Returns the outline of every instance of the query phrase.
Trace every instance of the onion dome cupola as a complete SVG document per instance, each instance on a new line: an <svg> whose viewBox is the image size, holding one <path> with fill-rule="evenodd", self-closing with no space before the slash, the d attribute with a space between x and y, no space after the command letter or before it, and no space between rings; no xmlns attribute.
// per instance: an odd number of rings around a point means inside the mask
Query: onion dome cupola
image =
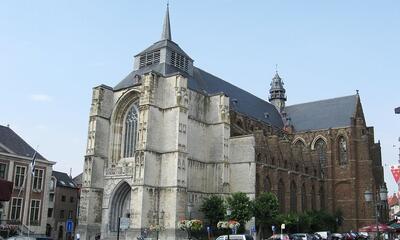
<svg viewBox="0 0 400 240"><path fill-rule="evenodd" d="M166 13L164 18L163 29L160 40L149 47L135 56L134 66L134 70L141 70L150 69L155 70L165 75L166 75L170 72L183 72L192 76L193 74L193 60L180 48L178 44L172 41L172 38L168 3L167 5Z"/></svg>
<svg viewBox="0 0 400 240"><path fill-rule="evenodd" d="M272 79L272 81L270 85L271 87L269 91L270 95L269 94L269 99L270 103L274 105L278 110L281 114L285 107L285 103L287 99L286 96L286 91L284 87L283 86L284 84L281 78L278 73L277 71L275 75Z"/></svg>

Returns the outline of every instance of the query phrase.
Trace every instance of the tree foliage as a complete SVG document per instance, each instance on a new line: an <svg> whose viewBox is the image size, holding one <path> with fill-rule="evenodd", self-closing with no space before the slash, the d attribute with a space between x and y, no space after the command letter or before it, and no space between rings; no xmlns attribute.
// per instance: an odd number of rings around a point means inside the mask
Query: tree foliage
<svg viewBox="0 0 400 240"><path fill-rule="evenodd" d="M204 215L208 222L211 226L216 227L218 221L223 220L225 216L226 211L226 207L224 203L224 200L219 196L213 195L204 200L200 208L200 210Z"/></svg>
<svg viewBox="0 0 400 240"><path fill-rule="evenodd" d="M262 193L258 196L256 198L253 202L252 207L253 216L257 219L259 223L268 225L274 223L279 212L279 210L278 212L279 206L278 201L275 195L269 192L266 192Z"/></svg>
<svg viewBox="0 0 400 240"><path fill-rule="evenodd" d="M235 192L237 193L233 193L227 198L227 202L228 206L231 210L231 214L229 218L237 221L242 225L240 226L244 226L246 222L250 220L252 216L252 209L251 202L249 198L245 193L241 192Z"/></svg>
<svg viewBox="0 0 400 240"><path fill-rule="evenodd" d="M277 218L281 223L285 223L286 227L286 231L290 233L301 232L311 232L324 231L328 229L334 229L336 224L335 215L330 214L322 210L320 211L311 211L299 214L295 213L290 213L285 215L281 215Z"/></svg>
<svg viewBox="0 0 400 240"><path fill-rule="evenodd" d="M276 223L277 217L279 213L279 206L278 201L276 197L273 193L267 192L263 192L265 193L262 193L253 200L252 205L252 211L253 215L256 219L256 222L261 233L261 236L264 237L264 233L272 224Z"/></svg>

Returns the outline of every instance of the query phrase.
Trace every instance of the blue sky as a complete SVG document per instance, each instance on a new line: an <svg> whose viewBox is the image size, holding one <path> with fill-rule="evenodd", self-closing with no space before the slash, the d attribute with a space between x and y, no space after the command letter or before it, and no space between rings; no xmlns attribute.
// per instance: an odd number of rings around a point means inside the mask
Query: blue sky
<svg viewBox="0 0 400 240"><path fill-rule="evenodd" d="M388 166L397 163L400 131L400 115L395 115L393 109L400 105L399 97L400 81L400 1L256 1L210 0L194 1L170 0L170 12L173 38L195 61L195 65L236 85L266 100L270 81L273 76L276 63L287 90L288 104L293 104L354 94L359 89L368 126L375 126L375 139L381 141L386 180L392 192L396 187ZM92 87L101 84L114 86L132 70L134 55L160 39L166 1L88 1L0 1L0 106L2 110L0 125L8 124L33 146L39 145L39 151L50 160L57 162L54 169L68 172L71 167L74 175L82 171Z"/></svg>

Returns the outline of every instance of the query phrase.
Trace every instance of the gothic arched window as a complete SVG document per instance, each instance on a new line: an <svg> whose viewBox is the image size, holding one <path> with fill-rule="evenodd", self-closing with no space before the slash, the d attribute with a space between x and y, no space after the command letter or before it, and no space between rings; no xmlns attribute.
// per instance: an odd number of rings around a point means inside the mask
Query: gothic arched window
<svg viewBox="0 0 400 240"><path fill-rule="evenodd" d="M297 211L297 187L295 182L293 180L290 185L290 210L292 213L296 213Z"/></svg>
<svg viewBox="0 0 400 240"><path fill-rule="evenodd" d="M339 165L346 165L348 163L347 152L347 144L346 139L342 136L341 136L338 141L338 145L339 159Z"/></svg>
<svg viewBox="0 0 400 240"><path fill-rule="evenodd" d="M123 153L123 157L133 157L134 155L136 141L137 131L138 114L138 110L136 105L133 105L127 113L124 125L125 130L124 131L124 142Z"/></svg>
<svg viewBox="0 0 400 240"><path fill-rule="evenodd" d="M304 142L302 140L298 140L295 144L295 146L298 150L303 151L304 151L306 147Z"/></svg>
<svg viewBox="0 0 400 240"><path fill-rule="evenodd" d="M265 192L271 192L271 183L269 178L267 176L264 181L264 188Z"/></svg>
<svg viewBox="0 0 400 240"><path fill-rule="evenodd" d="M285 187L284 183L281 178L278 184L278 200L280 208L280 212L282 213L285 212Z"/></svg>
<svg viewBox="0 0 400 240"><path fill-rule="evenodd" d="M305 183L303 183L301 191L301 198L302 210L304 213L307 209L307 201L306 188Z"/></svg>
<svg viewBox="0 0 400 240"><path fill-rule="evenodd" d="M318 158L321 168L324 168L326 165L327 156L326 158L327 147L325 141L323 139L319 138L316 142L315 144L315 148L317 153Z"/></svg>
<svg viewBox="0 0 400 240"><path fill-rule="evenodd" d="M325 192L323 186L321 186L320 189L320 209L325 209Z"/></svg>
<svg viewBox="0 0 400 240"><path fill-rule="evenodd" d="M316 193L314 185L313 184L311 191L311 208L312 210L316 210Z"/></svg>

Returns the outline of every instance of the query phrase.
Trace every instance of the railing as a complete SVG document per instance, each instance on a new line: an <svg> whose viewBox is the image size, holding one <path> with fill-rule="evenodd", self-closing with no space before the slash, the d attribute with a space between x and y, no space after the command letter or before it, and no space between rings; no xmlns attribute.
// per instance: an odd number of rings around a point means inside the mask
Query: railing
<svg viewBox="0 0 400 240"><path fill-rule="evenodd" d="M106 168L105 171L105 175L108 176L117 176L132 175L133 173L133 167L129 166L125 166L123 167L116 167Z"/></svg>

